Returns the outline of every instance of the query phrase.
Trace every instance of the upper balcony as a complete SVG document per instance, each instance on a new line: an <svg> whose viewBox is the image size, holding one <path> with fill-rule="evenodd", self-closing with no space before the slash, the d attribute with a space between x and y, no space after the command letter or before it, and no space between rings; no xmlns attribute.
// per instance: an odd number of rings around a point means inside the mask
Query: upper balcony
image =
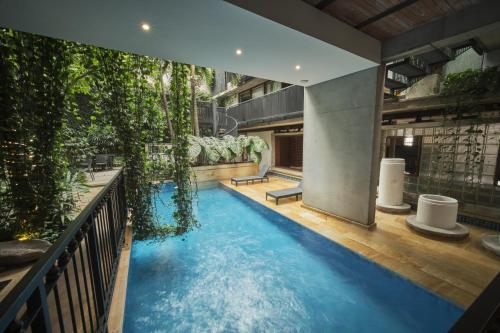
<svg viewBox="0 0 500 333"><path fill-rule="evenodd" d="M258 124L276 121L303 117L304 101L304 87L293 85L283 89L249 100L227 108L227 114L235 118L238 122L238 128L243 128L253 126Z"/></svg>

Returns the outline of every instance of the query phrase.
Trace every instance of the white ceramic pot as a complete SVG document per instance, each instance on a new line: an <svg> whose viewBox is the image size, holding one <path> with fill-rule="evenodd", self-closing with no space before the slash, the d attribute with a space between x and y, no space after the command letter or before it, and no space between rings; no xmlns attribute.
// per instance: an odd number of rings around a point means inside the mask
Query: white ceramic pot
<svg viewBox="0 0 500 333"><path fill-rule="evenodd" d="M453 229L456 225L458 209L458 202L456 199L440 195L426 194L419 195L417 210L416 221L419 223L434 227L446 229Z"/></svg>
<svg viewBox="0 0 500 333"><path fill-rule="evenodd" d="M404 180L405 160L400 158L383 158L381 162L378 193L378 205L398 206L403 204L403 190Z"/></svg>

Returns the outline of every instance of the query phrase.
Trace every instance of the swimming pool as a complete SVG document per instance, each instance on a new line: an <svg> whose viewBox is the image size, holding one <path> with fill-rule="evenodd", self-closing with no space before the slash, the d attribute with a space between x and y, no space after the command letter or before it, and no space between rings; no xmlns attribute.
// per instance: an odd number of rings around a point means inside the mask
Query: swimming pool
<svg viewBox="0 0 500 333"><path fill-rule="evenodd" d="M133 241L130 261L124 327L125 332L365 332L446 332L464 311L458 307L332 241L325 238L232 190L222 187L199 190L196 213L202 227L185 236L173 238L157 243ZM169 200L173 188L166 186L161 194L164 200ZM172 207L160 208L162 216L170 216Z"/></svg>

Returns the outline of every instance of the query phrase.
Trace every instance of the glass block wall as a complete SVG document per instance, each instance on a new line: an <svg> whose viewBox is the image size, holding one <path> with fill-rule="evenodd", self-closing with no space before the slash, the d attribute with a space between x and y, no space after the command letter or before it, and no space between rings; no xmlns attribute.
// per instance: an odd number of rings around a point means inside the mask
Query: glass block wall
<svg viewBox="0 0 500 333"><path fill-rule="evenodd" d="M453 197L464 203L477 204L500 208L500 185L498 181L498 172L496 167L500 138L500 123L475 123L464 125L452 124L444 126L438 123L423 123L410 125L386 126L382 127L381 156L385 154L386 138L390 136L399 136L403 137L422 136L422 141L418 176L410 175L405 175L405 193L412 194L434 193Z"/></svg>

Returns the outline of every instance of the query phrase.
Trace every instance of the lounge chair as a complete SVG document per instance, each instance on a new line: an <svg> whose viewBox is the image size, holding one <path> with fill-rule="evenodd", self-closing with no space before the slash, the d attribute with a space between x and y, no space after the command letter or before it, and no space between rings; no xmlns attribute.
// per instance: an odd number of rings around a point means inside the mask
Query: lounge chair
<svg viewBox="0 0 500 333"><path fill-rule="evenodd" d="M295 197L298 202L299 195L300 196L301 196L303 191L302 187L303 181L301 180L297 186L298 187L272 191L266 192L266 200L268 199L268 195L269 196L276 199L275 200L276 205L278 205L280 199L291 197Z"/></svg>
<svg viewBox="0 0 500 333"><path fill-rule="evenodd" d="M255 181L259 181L262 183L266 179L269 183L269 179L266 175L267 172L269 168L267 165L264 164L260 167L258 175L254 176L236 177L231 178L231 184L235 183L237 187L239 182L246 182L246 184L249 184L249 182L252 182L252 185Z"/></svg>

